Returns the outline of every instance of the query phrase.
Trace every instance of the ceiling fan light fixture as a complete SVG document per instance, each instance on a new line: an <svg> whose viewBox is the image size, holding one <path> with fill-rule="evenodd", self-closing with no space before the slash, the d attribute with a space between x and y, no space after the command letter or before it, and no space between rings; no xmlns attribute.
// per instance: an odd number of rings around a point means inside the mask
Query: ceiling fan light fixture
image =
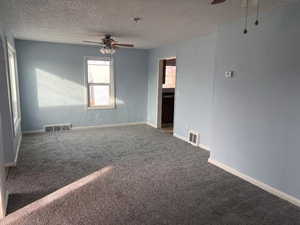
<svg viewBox="0 0 300 225"><path fill-rule="evenodd" d="M100 52L105 55L113 55L115 53L115 49L106 47L104 47L100 49Z"/></svg>
<svg viewBox="0 0 300 225"><path fill-rule="evenodd" d="M106 34L104 38L99 42L95 41L83 41L83 42L100 46L99 52L104 55L113 55L116 51L117 49L122 48L131 48L135 46L132 44L118 43L120 42L116 41L113 39L111 34Z"/></svg>
<svg viewBox="0 0 300 225"><path fill-rule="evenodd" d="M133 20L137 25L141 20L143 18L139 17L133 17Z"/></svg>

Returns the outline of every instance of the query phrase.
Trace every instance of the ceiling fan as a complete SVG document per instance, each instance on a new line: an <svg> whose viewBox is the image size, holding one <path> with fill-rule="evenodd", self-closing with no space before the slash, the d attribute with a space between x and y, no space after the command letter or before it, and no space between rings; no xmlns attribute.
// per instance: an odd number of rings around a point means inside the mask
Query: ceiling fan
<svg viewBox="0 0 300 225"><path fill-rule="evenodd" d="M259 14L260 6L259 1L261 0L243 0L242 3L242 7L246 8L245 9L245 28L243 32L245 34L249 33L248 32L248 16L249 4L250 2L256 6L256 20L254 24L256 26L260 25L259 24ZM226 0L213 0L211 3L211 5L215 5L220 4L226 2Z"/></svg>
<svg viewBox="0 0 300 225"><path fill-rule="evenodd" d="M131 48L135 46L132 44L125 44L119 43L113 39L111 34L105 34L105 35L101 42L91 41L84 41L82 42L93 44L95 44L102 47L100 50L101 53L106 55L109 54L111 55L115 53L116 49L120 48L121 47Z"/></svg>

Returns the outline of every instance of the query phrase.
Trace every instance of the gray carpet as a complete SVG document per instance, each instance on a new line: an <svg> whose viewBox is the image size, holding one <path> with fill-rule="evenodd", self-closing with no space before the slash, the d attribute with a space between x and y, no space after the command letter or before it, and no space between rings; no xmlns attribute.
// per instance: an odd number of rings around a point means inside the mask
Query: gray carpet
<svg viewBox="0 0 300 225"><path fill-rule="evenodd" d="M207 163L209 153L186 143L163 132L147 126L134 126L74 131L50 136L46 134L24 136L22 144L18 167L10 170L8 186L11 194L9 200L9 212L13 211L95 171L108 166L112 168L110 173L71 193L43 208L33 213L25 219L10 224L12 225L54 224L79 225L93 225L97 224L110 225L149 225L170 224L174 225L205 224L248 224L293 225L300 224L300 210L291 204L276 197L214 166Z"/></svg>

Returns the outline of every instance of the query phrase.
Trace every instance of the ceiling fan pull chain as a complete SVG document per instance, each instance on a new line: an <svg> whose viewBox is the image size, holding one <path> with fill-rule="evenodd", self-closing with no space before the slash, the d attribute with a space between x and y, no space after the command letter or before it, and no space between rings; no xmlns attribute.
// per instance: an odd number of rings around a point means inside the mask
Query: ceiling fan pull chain
<svg viewBox="0 0 300 225"><path fill-rule="evenodd" d="M257 0L257 12L255 24L257 27L259 24L259 16L260 6L260 2L261 1Z"/></svg>
<svg viewBox="0 0 300 225"><path fill-rule="evenodd" d="M248 28L247 30L248 26L248 10L249 4L248 0L246 0L246 4L245 15L245 28L243 33L246 34L248 33Z"/></svg>

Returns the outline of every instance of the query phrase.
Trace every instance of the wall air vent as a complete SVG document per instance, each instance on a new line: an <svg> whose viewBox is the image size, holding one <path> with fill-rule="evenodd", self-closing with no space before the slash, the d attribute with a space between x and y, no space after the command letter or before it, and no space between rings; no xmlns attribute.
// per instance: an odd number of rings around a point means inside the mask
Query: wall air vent
<svg viewBox="0 0 300 225"><path fill-rule="evenodd" d="M196 146L198 146L199 140L199 133L193 131L189 131L188 136L188 142L193 145Z"/></svg>
<svg viewBox="0 0 300 225"><path fill-rule="evenodd" d="M44 127L44 131L47 132L52 133L54 132L67 131L72 129L72 124L54 124L50 125L45 125Z"/></svg>

